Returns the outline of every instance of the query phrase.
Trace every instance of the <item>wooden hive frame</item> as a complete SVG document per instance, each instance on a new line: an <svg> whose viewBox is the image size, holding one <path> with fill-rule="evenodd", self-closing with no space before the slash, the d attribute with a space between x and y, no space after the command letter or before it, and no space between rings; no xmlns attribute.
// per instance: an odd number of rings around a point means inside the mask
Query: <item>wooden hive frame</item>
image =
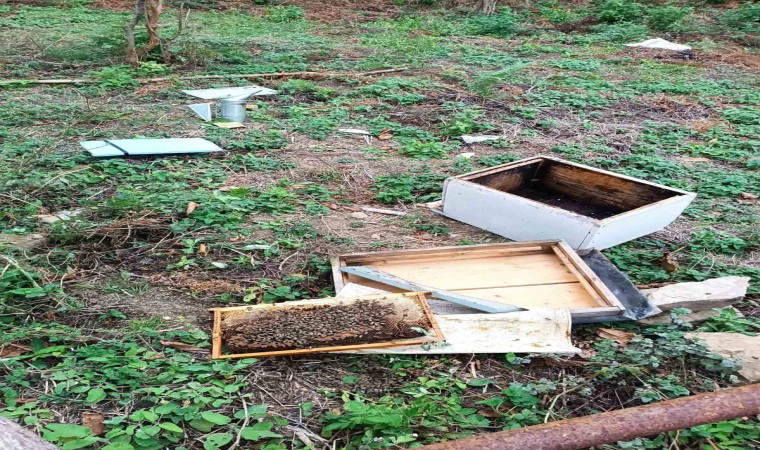
<svg viewBox="0 0 760 450"><path fill-rule="evenodd" d="M235 354L223 354L223 321L225 313L234 313L277 308L284 309L311 305L337 303L353 300L377 298L379 296L369 296L344 299L329 298L312 300L294 301L280 303L208 309L213 315L212 344L211 359L222 359L296 355L312 353L370 349L397 346L431 343L443 340L444 336L427 302L427 293L411 292L412 293L389 294L385 297L399 296L412 299L421 308L430 324L431 335L422 337L372 343L284 350Z"/></svg>
<svg viewBox="0 0 760 450"><path fill-rule="evenodd" d="M565 242L557 240L476 245L347 254L331 258L334 285L337 293L349 282L393 292L404 292L399 289L342 272L340 268L348 266L368 266L391 273L396 276L430 286L470 296L517 305L529 309L533 307L548 307L532 301L542 297L552 299L555 308L570 309L573 318L600 317L615 317L623 314L626 309L601 280ZM570 300L570 304L563 306L562 299Z"/></svg>

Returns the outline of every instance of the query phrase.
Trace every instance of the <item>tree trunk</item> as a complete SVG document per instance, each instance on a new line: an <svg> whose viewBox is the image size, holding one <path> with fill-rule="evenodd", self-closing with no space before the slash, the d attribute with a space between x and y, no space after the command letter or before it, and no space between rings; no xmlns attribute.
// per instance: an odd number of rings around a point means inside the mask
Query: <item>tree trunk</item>
<svg viewBox="0 0 760 450"><path fill-rule="evenodd" d="M496 10L497 0L479 0L477 5L477 9L482 13L486 15L492 15Z"/></svg>
<svg viewBox="0 0 760 450"><path fill-rule="evenodd" d="M126 54L127 60L130 64L135 65L139 62L140 57L145 55L159 46L165 63L169 64L171 60L170 43L182 33L185 22L189 15L189 10L185 10L184 5L180 5L178 21L178 29L175 36L162 39L159 33L159 22L162 11L163 13L164 0L136 0L134 15L130 21L124 28L127 45L126 48ZM142 18L148 33L148 42L140 48L136 48L134 33L135 28Z"/></svg>
<svg viewBox="0 0 760 450"><path fill-rule="evenodd" d="M0 416L0 449L45 450L60 450L56 446L45 441L41 437L29 430L22 427L10 420Z"/></svg>

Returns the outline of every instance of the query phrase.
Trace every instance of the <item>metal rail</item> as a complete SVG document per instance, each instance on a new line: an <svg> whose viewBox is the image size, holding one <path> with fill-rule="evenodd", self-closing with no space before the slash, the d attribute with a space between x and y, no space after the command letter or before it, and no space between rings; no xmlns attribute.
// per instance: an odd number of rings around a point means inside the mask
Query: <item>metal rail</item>
<svg viewBox="0 0 760 450"><path fill-rule="evenodd" d="M419 447L425 450L462 450L467 449L490 450L523 450L529 448L547 450L575 450L683 429L698 425L760 414L760 383L664 401L648 405L629 408L532 426Z"/></svg>

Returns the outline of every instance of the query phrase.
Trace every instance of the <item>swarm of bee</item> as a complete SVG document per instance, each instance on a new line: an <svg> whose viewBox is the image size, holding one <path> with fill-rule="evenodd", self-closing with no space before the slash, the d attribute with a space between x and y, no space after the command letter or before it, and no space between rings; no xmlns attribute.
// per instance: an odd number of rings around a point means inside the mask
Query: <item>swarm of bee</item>
<svg viewBox="0 0 760 450"><path fill-rule="evenodd" d="M278 308L259 312L245 321L229 325L223 332L223 342L230 351L237 353L259 352L324 347L369 343L391 340L421 337L421 327L427 327L426 323L399 316L399 312L392 302L381 299L366 299L357 301L331 305L301 305L291 308Z"/></svg>

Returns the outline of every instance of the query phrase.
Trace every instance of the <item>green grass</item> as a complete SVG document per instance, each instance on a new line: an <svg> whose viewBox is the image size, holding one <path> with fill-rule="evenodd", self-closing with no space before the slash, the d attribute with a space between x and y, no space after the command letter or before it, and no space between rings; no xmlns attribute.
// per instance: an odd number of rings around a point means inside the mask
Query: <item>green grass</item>
<svg viewBox="0 0 760 450"><path fill-rule="evenodd" d="M11 343L30 347L28 352L4 359L0 373L0 414L17 420L62 447L117 450L225 448L240 435L241 445L268 449L301 448L323 439L337 448L407 447L708 391L736 384L736 363L714 356L682 336L691 329L751 333L760 329L755 309L760 287L757 193L760 185L760 79L746 67L639 57L619 45L665 31L688 43L756 52L752 4L728 11L713 7L699 9L699 30L690 24L698 14L682 6L648 7L612 0L575 8L550 0L484 17L464 11L404 4L399 16L337 23L312 22L309 6L271 4L236 10L193 8L187 30L171 45L177 61L167 66L156 52L135 68L123 64L121 32L128 13L93 9L84 2L67 2L60 7L0 6L0 46L8 60L1 75L7 79L92 77L94 84L0 87L0 233L48 233L47 246L26 252L4 246L0 251L0 346ZM739 306L748 316L738 318L729 311L694 327L679 321L658 328L629 323L610 325L638 333L626 348L596 336L596 326L574 327L575 342L589 342L596 353L581 366L556 355L538 362L529 355L478 355L479 377L471 377L468 357L320 357L223 362L164 346L162 340L208 348L205 308L218 305L269 303L333 295L328 256L348 252L494 242L499 239L414 206L439 199L444 178L538 154L550 154L699 193L672 229L605 250L605 254L637 284L667 283L730 275L750 276L752 297ZM257 98L245 129L224 130L197 120L185 107L193 101L181 89L239 85L256 82L279 90L279 96ZM80 152L78 141L116 137L205 137L228 150L224 154L149 158L94 160ZM756 419L739 419L612 445L604 448L751 448L760 438ZM241 79L234 74L292 71L360 70L404 66L408 69L375 77ZM198 321L178 320L173 300L146 312L139 304L164 289ZM81 425L82 411L102 411L107 432L97 437ZM351 217L363 205L407 210L407 216ZM225 79L139 83L143 77L221 74ZM49 225L35 216L74 208L82 212L70 220ZM502 139L470 147L461 144L461 134L504 134ZM337 132L338 128L366 128L372 139ZM164 33L171 34L176 21L171 10L163 17ZM661 265L666 253L678 263L672 272ZM294 437L292 426L309 432Z"/></svg>

